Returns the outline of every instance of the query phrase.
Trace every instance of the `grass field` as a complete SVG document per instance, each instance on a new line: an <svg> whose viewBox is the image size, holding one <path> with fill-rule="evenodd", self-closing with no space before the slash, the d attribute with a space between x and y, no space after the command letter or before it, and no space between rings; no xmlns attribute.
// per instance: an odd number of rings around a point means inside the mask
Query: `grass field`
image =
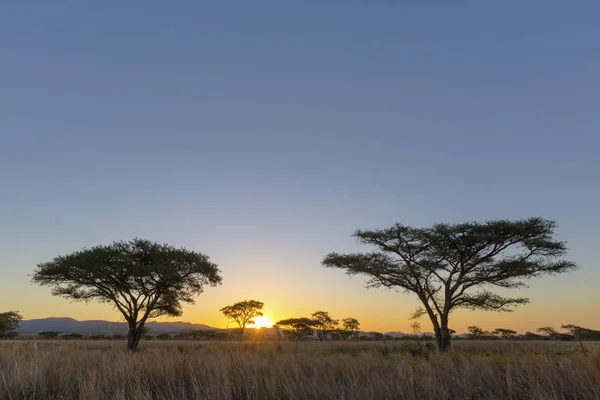
<svg viewBox="0 0 600 400"><path fill-rule="evenodd" d="M587 354L582 354L573 342L483 342L469 341L455 342L453 354L417 354L415 343L405 342L374 343L304 342L297 346L289 342L250 342L246 343L220 342L154 341L141 343L141 350L136 353L125 352L125 343L110 341L0 341L0 399L115 399L433 399L532 399L541 400L564 399L600 399L600 342L585 343Z"/></svg>

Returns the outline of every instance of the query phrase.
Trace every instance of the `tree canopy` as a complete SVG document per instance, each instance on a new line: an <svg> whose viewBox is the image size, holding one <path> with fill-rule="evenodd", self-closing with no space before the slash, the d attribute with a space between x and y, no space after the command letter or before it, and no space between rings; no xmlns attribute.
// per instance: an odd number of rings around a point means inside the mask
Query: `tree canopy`
<svg viewBox="0 0 600 400"><path fill-rule="evenodd" d="M13 311L6 312L0 313L0 338L14 336L14 332L18 327L19 323L21 322L23 318L19 312Z"/></svg>
<svg viewBox="0 0 600 400"><path fill-rule="evenodd" d="M225 317L232 320L237 323L240 331L240 339L243 340L245 328L250 325L255 323L254 318L258 317L263 315L262 310L264 303L254 300L245 300L222 308L221 311Z"/></svg>
<svg viewBox="0 0 600 400"><path fill-rule="evenodd" d="M368 253L346 254L330 253L322 260L325 267L342 269L351 275L362 274L370 277L369 287L397 288L415 294L422 306L416 314L429 316L434 329L439 351L450 350L449 317L451 311L460 308L501 311L509 311L515 306L528 303L528 299L524 297L506 297L488 289L495 288L508 289L525 287L527 279L576 270L577 264L561 259L566 253L566 243L554 239L556 223L540 218L532 218L518 221L500 220L451 224L438 224L424 228L411 227L399 223L384 230L358 230L354 235L361 244L374 246L376 250Z"/></svg>
<svg viewBox="0 0 600 400"><path fill-rule="evenodd" d="M315 321L309 318L291 318L278 321L275 325L276 329L280 329L286 334L295 340L298 341L306 337L313 335L314 331Z"/></svg>
<svg viewBox="0 0 600 400"><path fill-rule="evenodd" d="M337 328L339 321L334 319L330 317L328 312L322 311L316 311L310 316L313 318L315 330L318 338L320 341L324 341L327 336Z"/></svg>
<svg viewBox="0 0 600 400"><path fill-rule="evenodd" d="M182 312L182 303L194 303L195 297L201 293L206 285L214 286L221 283L221 278L216 264L212 263L206 255L185 249L141 239L135 239L77 251L64 256L57 256L51 261L39 264L32 277L34 283L51 287L53 295L77 301L97 301L111 304L121 313L129 326L128 349L135 350L143 333L144 325L148 319L163 316L180 316Z"/></svg>

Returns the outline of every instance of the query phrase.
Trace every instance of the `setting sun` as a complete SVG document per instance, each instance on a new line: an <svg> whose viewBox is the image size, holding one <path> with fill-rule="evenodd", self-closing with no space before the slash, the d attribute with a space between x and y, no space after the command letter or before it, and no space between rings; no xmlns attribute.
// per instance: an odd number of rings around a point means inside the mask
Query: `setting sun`
<svg viewBox="0 0 600 400"><path fill-rule="evenodd" d="M257 317L254 319L255 323L254 324L248 325L248 327L253 328L261 328L265 327L266 328L270 328L274 325L272 321L268 316L264 315L262 316Z"/></svg>

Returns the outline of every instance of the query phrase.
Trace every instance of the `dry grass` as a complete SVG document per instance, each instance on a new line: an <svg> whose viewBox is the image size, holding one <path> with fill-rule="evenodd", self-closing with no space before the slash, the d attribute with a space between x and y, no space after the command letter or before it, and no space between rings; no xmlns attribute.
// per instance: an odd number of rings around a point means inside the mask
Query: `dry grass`
<svg viewBox="0 0 600 400"><path fill-rule="evenodd" d="M132 354L124 351L124 342L80 342L0 341L0 399L115 399L424 399L600 399L600 344L586 343L589 351L586 355L579 353L573 343L456 342L454 354L433 354L428 358L416 358L407 353L402 342L389 343L386 347L380 343L301 343L297 350L292 343L254 342L244 344L223 342L142 342L140 352Z"/></svg>

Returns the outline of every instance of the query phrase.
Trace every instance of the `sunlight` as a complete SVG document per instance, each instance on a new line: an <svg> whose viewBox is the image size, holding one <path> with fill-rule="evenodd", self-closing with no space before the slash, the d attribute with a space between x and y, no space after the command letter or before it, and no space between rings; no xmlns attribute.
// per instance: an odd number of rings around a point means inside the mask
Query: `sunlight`
<svg viewBox="0 0 600 400"><path fill-rule="evenodd" d="M272 321L268 316L264 315L254 319L255 323L247 326L250 328L261 328L265 327L266 328L270 328L274 325Z"/></svg>

